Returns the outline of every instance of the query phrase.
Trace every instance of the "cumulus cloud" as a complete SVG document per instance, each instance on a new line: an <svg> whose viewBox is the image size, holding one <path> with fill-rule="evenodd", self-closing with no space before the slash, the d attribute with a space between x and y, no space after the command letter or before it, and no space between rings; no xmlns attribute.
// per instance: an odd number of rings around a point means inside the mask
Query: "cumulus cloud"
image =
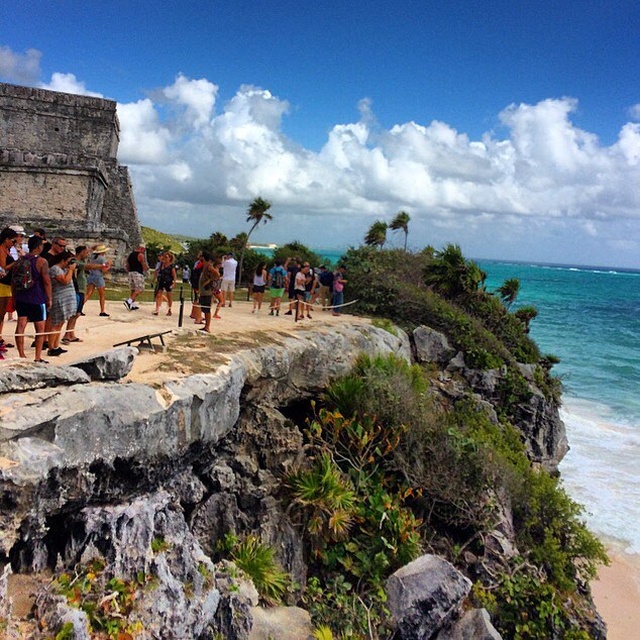
<svg viewBox="0 0 640 640"><path fill-rule="evenodd" d="M105 97L100 93L94 92L87 89L84 82L78 80L74 74L70 73L64 73L54 72L49 83L40 83L38 87L45 89L61 92L100 98Z"/></svg>
<svg viewBox="0 0 640 640"><path fill-rule="evenodd" d="M7 46L0 46L0 79L9 82L30 85L36 82L39 78L41 73L40 66L40 62L42 54L39 50L31 48L26 50L24 54L17 53Z"/></svg>
<svg viewBox="0 0 640 640"><path fill-rule="evenodd" d="M535 104L511 104L498 115L507 135L486 134L476 141L443 122L397 124L385 131L379 128L371 102L365 98L359 104L357 121L334 125L323 147L317 152L302 148L282 133L282 118L289 113L289 103L258 87L245 85L223 106L217 105L218 87L207 80L192 80L181 74L161 92L161 100L174 114L171 119L161 117L161 105L149 99L119 106L122 129L121 162L131 164L142 209L189 211L185 222L199 228L237 232L238 220L227 228L229 211L244 211L249 200L257 195L272 200L284 224L269 237L277 241L315 233L314 244L358 243L374 218L389 218L399 209L410 211L413 226L435 244L433 235L446 241L461 241L446 235L454 231L471 242L525 240L533 228L539 237L551 243L555 233L566 233L566 224L573 224L585 238L613 244L621 238L609 237L605 226L617 218L639 223L640 208L640 124L626 123L614 145L604 147L595 134L579 129L570 119L578 104L573 98L548 99Z"/></svg>

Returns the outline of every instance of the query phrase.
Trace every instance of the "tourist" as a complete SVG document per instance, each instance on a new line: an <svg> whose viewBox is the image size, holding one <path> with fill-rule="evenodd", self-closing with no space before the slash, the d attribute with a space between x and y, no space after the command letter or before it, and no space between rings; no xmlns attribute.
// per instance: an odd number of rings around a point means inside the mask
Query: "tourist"
<svg viewBox="0 0 640 640"><path fill-rule="evenodd" d="M52 243L48 243L48 249L45 250L45 245L43 239L43 250L41 254L41 257L47 260L49 267L51 267L52 263L52 258L57 255L66 250L67 246L67 240L63 237L57 236L53 238Z"/></svg>
<svg viewBox="0 0 640 640"><path fill-rule="evenodd" d="M252 313L259 312L261 309L263 297L267 282L268 275L266 270L266 266L265 262L260 262L255 271L253 279L253 306Z"/></svg>
<svg viewBox="0 0 640 640"><path fill-rule="evenodd" d="M35 362L46 362L41 356L44 339L44 333L47 310L51 307L52 301L51 281L49 275L48 261L40 257L43 244L42 238L33 235L28 241L28 252L25 258L29 262L32 284L29 288L21 288L13 277L12 289L16 304L16 310L18 317L15 337L16 347L21 358L26 358L24 347L24 333L28 322L33 322L36 330L35 349Z"/></svg>
<svg viewBox="0 0 640 640"><path fill-rule="evenodd" d="M106 285L104 275L111 267L111 263L107 260L105 255L110 249L101 243L93 247L89 262L95 266L90 269L87 278L87 289L85 301L89 300L96 288L99 296L100 311L99 316L104 317L110 317L106 310Z"/></svg>
<svg viewBox="0 0 640 640"><path fill-rule="evenodd" d="M301 268L301 264L299 258L296 257L292 258L287 258L285 265L288 275L288 290L289 308L285 315L292 315L294 307L296 304L296 295L295 290L296 276Z"/></svg>
<svg viewBox="0 0 640 640"><path fill-rule="evenodd" d="M83 245L76 246L75 258L76 262L76 268L74 272L73 279L76 297L76 313L68 320L66 330L64 336L61 341L64 345L83 341L75 333L75 326L80 316L84 315L83 310L85 300L87 285L87 259L89 255L89 248Z"/></svg>
<svg viewBox="0 0 640 640"><path fill-rule="evenodd" d="M334 273L333 290L333 297L332 301L333 309L333 315L337 317L340 313L340 306L343 305L344 299L344 285L348 282L344 277L347 268L343 265L340 265Z"/></svg>
<svg viewBox="0 0 640 640"><path fill-rule="evenodd" d="M204 325L201 330L209 333L211 329L210 325L212 316L211 311L212 302L214 298L218 301L213 318L220 319L219 310L224 304L224 298L221 289L222 283L222 279L220 271L221 261L218 259L214 265L211 254L207 252L202 253L203 266L198 287L199 291L199 300L200 308L204 316Z"/></svg>
<svg viewBox="0 0 640 640"><path fill-rule="evenodd" d="M10 307L12 296L11 282L12 268L16 261L11 254L11 249L18 234L8 226L0 232L0 359L4 358L3 354L14 345L4 341L2 334L5 315Z"/></svg>
<svg viewBox="0 0 640 640"><path fill-rule="evenodd" d="M182 278L183 284L186 284L190 282L191 272L190 268L189 268L188 264L184 264L182 271Z"/></svg>
<svg viewBox="0 0 640 640"><path fill-rule="evenodd" d="M146 247L144 243L140 242L136 248L129 255L125 263L125 267L128 273L130 290L130 297L124 301L124 305L130 310L138 310L139 308L136 302L137 297L143 292L144 288L145 273L149 270L145 255Z"/></svg>
<svg viewBox="0 0 640 640"><path fill-rule="evenodd" d="M318 278L320 284L318 297L322 306L322 310L324 311L328 310L332 303L333 285L333 272L326 268L325 264L319 267L320 271Z"/></svg>
<svg viewBox="0 0 640 640"><path fill-rule="evenodd" d="M223 271L222 280L223 307L227 299L229 302L229 307L233 306L232 305L235 289L236 275L238 263L235 259L233 252L229 252L223 259L222 266Z"/></svg>
<svg viewBox="0 0 640 640"><path fill-rule="evenodd" d="M23 246L24 238L25 240L26 233L24 229L21 225L10 225L10 229L16 232L13 245L10 249L11 254L15 261L19 258L27 254L28 249Z"/></svg>
<svg viewBox="0 0 640 640"><path fill-rule="evenodd" d="M287 279L288 275L280 259L276 259L274 267L269 271L270 303L270 308L269 315L274 315L279 316L281 302L287 283Z"/></svg>
<svg viewBox="0 0 640 640"><path fill-rule="evenodd" d="M73 276L77 266L74 254L68 250L53 256L53 262L49 270L52 290L52 303L49 313L51 324L51 331L48 337L48 356L56 357L67 351L60 347L61 329L64 323L77 314L77 302L75 288L73 282Z"/></svg>
<svg viewBox="0 0 640 640"><path fill-rule="evenodd" d="M295 303L295 321L302 320L304 319L304 310L305 288L308 272L308 266L303 266L295 275L294 289Z"/></svg>
<svg viewBox="0 0 640 640"><path fill-rule="evenodd" d="M160 258L160 265L157 271L157 279L155 289L155 308L153 315L158 315L161 307L163 298L166 298L168 306L167 316L172 316L172 292L177 280L176 266L174 260L174 254L170 251L165 251Z"/></svg>
<svg viewBox="0 0 640 640"><path fill-rule="evenodd" d="M303 312L306 311L306 316L308 319L312 319L311 312L314 295L316 295L317 279L314 272L309 263L305 263L303 266L303 270L305 273L305 290L304 299L305 303Z"/></svg>
<svg viewBox="0 0 640 640"><path fill-rule="evenodd" d="M190 316L196 324L201 324L205 321L202 320L202 313L199 304L199 282L202 271L203 270L204 262L202 258L202 251L198 255L191 272L190 282L192 290L192 307Z"/></svg>

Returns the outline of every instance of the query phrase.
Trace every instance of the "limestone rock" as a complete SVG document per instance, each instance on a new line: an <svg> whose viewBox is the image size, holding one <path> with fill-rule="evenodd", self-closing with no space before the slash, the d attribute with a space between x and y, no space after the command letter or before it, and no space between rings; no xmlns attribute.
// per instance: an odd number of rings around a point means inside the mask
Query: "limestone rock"
<svg viewBox="0 0 640 640"><path fill-rule="evenodd" d="M475 609L468 611L448 629L444 630L437 635L437 640L502 640L502 637L491 623L490 617L485 608L481 609Z"/></svg>
<svg viewBox="0 0 640 640"><path fill-rule="evenodd" d="M29 363L29 366L22 366L21 363L3 368L0 380L0 394L11 393L21 393L49 387L58 387L66 385L83 384L90 382L89 376L82 372L72 368L61 366L54 366L49 364Z"/></svg>
<svg viewBox="0 0 640 640"><path fill-rule="evenodd" d="M72 363L68 366L72 368L83 370L92 380L118 380L126 376L131 370L135 357L139 351L134 347L120 347L122 348L112 349Z"/></svg>
<svg viewBox="0 0 640 640"><path fill-rule="evenodd" d="M306 640L312 638L313 629L309 613L298 607L287 607L280 606L269 608L256 607L252 608L253 624L248 640L270 640L274 638L281 640Z"/></svg>
<svg viewBox="0 0 640 640"><path fill-rule="evenodd" d="M388 603L401 640L428 640L435 637L437 632L446 624L459 607L471 588L471 582L444 559L428 554L420 557L398 570L387 580L386 589L388 596Z"/></svg>
<svg viewBox="0 0 640 640"><path fill-rule="evenodd" d="M450 345L445 335L429 327L423 326L419 326L413 332L413 336L416 352L416 357L419 362L435 362L439 364L443 364L450 360L455 354L455 350Z"/></svg>

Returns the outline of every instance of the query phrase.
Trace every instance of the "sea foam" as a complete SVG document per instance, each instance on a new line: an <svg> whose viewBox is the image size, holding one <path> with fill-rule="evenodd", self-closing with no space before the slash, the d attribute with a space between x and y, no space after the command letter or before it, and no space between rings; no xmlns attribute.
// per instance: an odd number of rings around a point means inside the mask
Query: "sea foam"
<svg viewBox="0 0 640 640"><path fill-rule="evenodd" d="M574 398L565 398L565 403L560 413L565 424L571 449L560 466L565 487L570 495L585 507L585 518L590 529L602 537L615 539L623 543L627 553L640 554L640 477L637 471L637 464L640 452L640 426L617 419L616 413L605 404Z"/></svg>

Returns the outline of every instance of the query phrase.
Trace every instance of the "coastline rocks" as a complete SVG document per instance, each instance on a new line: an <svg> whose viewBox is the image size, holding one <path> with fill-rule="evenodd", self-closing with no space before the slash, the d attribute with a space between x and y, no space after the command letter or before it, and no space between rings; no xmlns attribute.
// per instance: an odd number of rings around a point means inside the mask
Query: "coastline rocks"
<svg viewBox="0 0 640 640"><path fill-rule="evenodd" d="M49 387L58 387L67 385L84 384L88 383L92 380L87 374L78 370L63 366L57 366L46 364L30 363L27 367L20 363L3 369L0 381L0 394L21 393Z"/></svg>
<svg viewBox="0 0 640 640"><path fill-rule="evenodd" d="M437 640L502 640L502 637L491 623L490 617L485 608L481 609L474 609L466 612L459 620L454 623L450 629L444 630L437 636Z"/></svg>
<svg viewBox="0 0 640 640"><path fill-rule="evenodd" d="M131 371L135 357L138 353L138 349L134 347L123 347L112 349L72 363L68 367L83 370L92 380L118 380L124 377Z"/></svg>
<svg viewBox="0 0 640 640"><path fill-rule="evenodd" d="M455 350L450 345L445 335L427 326L419 326L413 332L413 340L415 345L416 359L420 362L435 362L441 365L445 364L451 360L456 354Z"/></svg>
<svg viewBox="0 0 640 640"><path fill-rule="evenodd" d="M386 583L386 590L388 597L388 604L397 628L398 637L402 640L428 640L435 637L438 631L443 628L457 611L471 588L472 582L459 572L447 561L437 556L428 554L420 557L400 569L390 576Z"/></svg>

